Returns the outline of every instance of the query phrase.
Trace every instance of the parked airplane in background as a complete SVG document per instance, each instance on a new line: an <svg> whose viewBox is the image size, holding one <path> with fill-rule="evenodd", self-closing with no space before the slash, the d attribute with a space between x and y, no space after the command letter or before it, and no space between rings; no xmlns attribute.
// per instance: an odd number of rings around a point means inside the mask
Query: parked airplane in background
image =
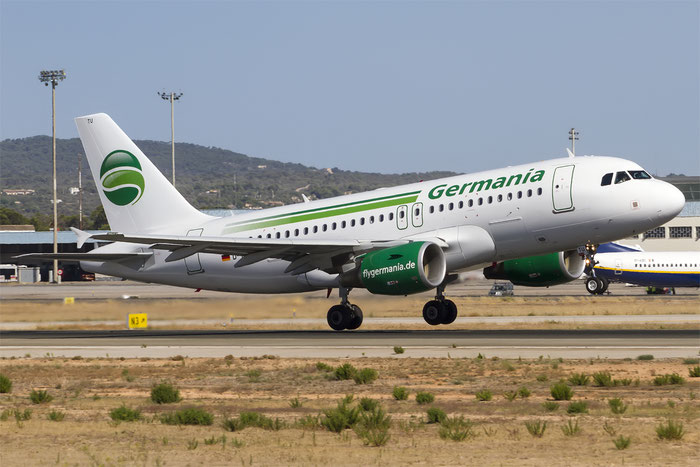
<svg viewBox="0 0 700 467"><path fill-rule="evenodd" d="M617 158L588 156L563 158L263 210L224 218L211 217L193 208L106 113L76 118L77 127L112 231L91 238L114 242L86 253L22 255L25 259L78 260L84 270L135 280L202 289L251 293L287 293L339 288L341 303L331 307L326 317L333 330L356 329L362 324L362 310L347 299L351 288L362 287L375 294L402 295L436 289L436 297L424 305L423 317L430 325L453 323L458 307L444 296L445 286L458 277L455 273L534 255L548 256L509 263L502 273L533 285L553 285L579 276L585 265L576 248L588 243L603 243L637 234L662 224L676 216L685 204L683 194L670 184L652 178L634 162ZM80 247L90 235L75 229Z"/></svg>
<svg viewBox="0 0 700 467"><path fill-rule="evenodd" d="M592 294L603 294L608 288L610 282L619 282L659 288L692 287L700 287L700 251L656 252L646 252L614 243L599 245L594 257L594 265L593 272L586 281L586 290Z"/></svg>

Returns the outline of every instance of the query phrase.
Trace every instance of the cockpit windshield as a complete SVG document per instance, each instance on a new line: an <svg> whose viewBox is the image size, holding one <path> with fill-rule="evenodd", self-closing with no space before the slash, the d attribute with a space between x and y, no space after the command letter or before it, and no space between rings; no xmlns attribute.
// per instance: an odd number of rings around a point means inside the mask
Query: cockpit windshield
<svg viewBox="0 0 700 467"><path fill-rule="evenodd" d="M646 171L640 170L636 170L638 171L629 171L629 173L633 179L637 180L646 179L650 179L652 178Z"/></svg>
<svg viewBox="0 0 700 467"><path fill-rule="evenodd" d="M614 184L619 184L627 181L630 180L630 176L625 171L621 171L616 173Z"/></svg>

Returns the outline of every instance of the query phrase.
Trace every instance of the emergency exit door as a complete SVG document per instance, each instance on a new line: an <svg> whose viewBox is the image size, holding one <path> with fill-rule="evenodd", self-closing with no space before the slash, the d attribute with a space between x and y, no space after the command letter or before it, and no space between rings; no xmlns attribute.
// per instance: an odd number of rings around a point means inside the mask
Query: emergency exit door
<svg viewBox="0 0 700 467"><path fill-rule="evenodd" d="M196 253L187 257L184 259L188 275L196 274L204 272L200 260L199 253ZM187 236L192 236L197 237L202 235L203 229L202 228L198 229L194 229L187 232Z"/></svg>

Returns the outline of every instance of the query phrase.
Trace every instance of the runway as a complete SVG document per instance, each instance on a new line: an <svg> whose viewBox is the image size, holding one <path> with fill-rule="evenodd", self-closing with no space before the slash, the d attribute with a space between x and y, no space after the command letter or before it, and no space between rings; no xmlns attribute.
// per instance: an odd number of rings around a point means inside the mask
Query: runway
<svg viewBox="0 0 700 467"><path fill-rule="evenodd" d="M222 357L226 355L253 357L270 356L299 358L386 357L407 358L413 357L472 358L480 354L487 357L514 358L536 358L540 356L555 358L634 358L641 354L652 354L656 358L697 357L700 350L700 329L680 330L436 330L418 331L408 330L339 332L329 331L248 331L226 330L185 331L167 330L51 331L0 331L0 357L44 356L67 357L87 357L164 358L180 355L188 357ZM398 355L393 352L394 345L405 348L405 353Z"/></svg>

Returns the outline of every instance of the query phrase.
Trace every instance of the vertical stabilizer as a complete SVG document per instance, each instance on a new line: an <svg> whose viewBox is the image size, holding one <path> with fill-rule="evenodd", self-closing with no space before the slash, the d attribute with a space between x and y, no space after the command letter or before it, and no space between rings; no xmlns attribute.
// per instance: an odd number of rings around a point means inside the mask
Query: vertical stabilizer
<svg viewBox="0 0 700 467"><path fill-rule="evenodd" d="M173 234L178 233L205 222L211 218L192 207L176 189L108 115L101 113L75 118L76 124L104 210L112 230L126 233L167 231Z"/></svg>

